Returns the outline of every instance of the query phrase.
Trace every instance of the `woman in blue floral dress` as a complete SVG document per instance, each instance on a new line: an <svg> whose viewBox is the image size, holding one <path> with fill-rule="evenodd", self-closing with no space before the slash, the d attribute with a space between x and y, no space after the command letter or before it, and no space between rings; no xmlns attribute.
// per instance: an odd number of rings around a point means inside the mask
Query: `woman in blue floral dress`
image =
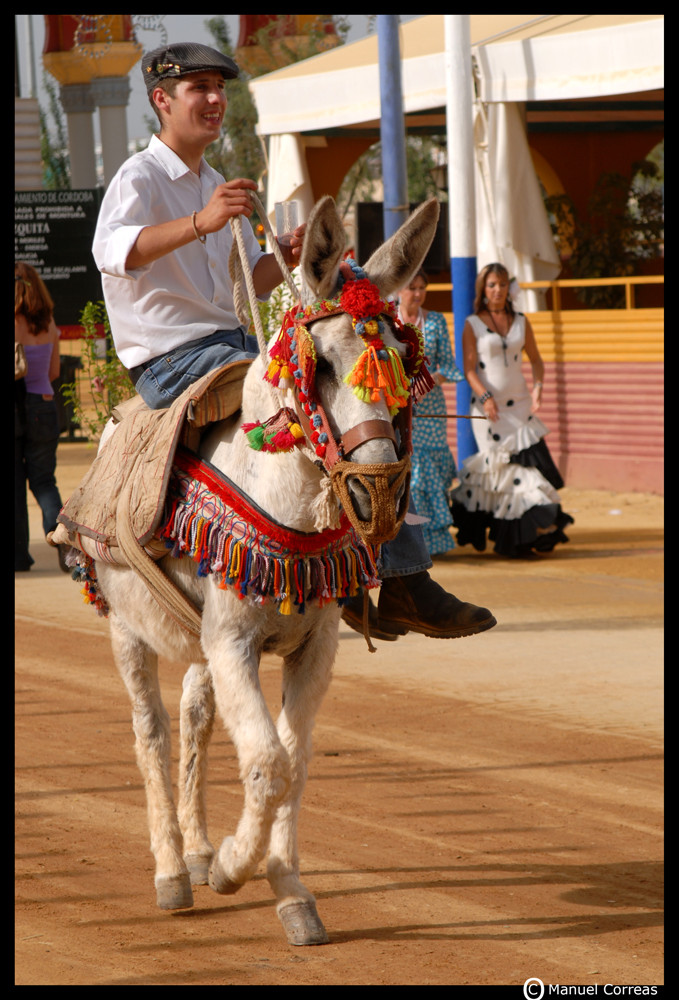
<svg viewBox="0 0 679 1000"><path fill-rule="evenodd" d="M442 313L423 309L428 280L423 271L419 271L400 293L399 317L403 323L412 323L422 330L430 370L436 385L421 401L414 412L412 470L411 488L418 515L429 520L421 525L430 555L445 553L455 546L450 529L452 524L449 495L456 472L455 462L447 442L446 400L441 386L446 382L458 382L464 380L464 375L455 363L446 320Z"/></svg>

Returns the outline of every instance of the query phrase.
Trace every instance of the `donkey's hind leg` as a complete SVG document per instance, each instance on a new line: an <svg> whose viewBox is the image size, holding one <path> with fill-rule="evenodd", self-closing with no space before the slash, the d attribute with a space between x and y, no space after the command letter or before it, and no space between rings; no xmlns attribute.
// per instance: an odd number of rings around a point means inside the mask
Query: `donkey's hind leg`
<svg viewBox="0 0 679 1000"><path fill-rule="evenodd" d="M189 875L182 856L182 838L174 805L170 769L170 721L161 698L158 680L157 655L148 645L131 631L119 617L112 612L110 616L110 626L112 646L117 665L130 696L137 762L145 783L151 847L156 863L155 881L158 906L163 909L179 909L193 906L193 899Z"/></svg>
<svg viewBox="0 0 679 1000"><path fill-rule="evenodd" d="M321 628L293 655L285 659L283 681L283 706L277 725L279 736L289 756L291 767L291 784L288 794L279 806L271 835L267 872L268 879L277 899L277 912L291 945L315 945L327 943L329 939L318 913L314 896L301 882L297 838L298 817L312 751L312 732L316 714L330 683L333 663L337 646L337 619L327 610Z"/></svg>
<svg viewBox="0 0 679 1000"><path fill-rule="evenodd" d="M206 807L205 800L208 748L214 725L215 701L211 678L206 663L193 663L184 678L180 712L180 747L178 809L179 822L183 835L184 859L189 870L193 885L208 885L209 866L214 850L207 836Z"/></svg>

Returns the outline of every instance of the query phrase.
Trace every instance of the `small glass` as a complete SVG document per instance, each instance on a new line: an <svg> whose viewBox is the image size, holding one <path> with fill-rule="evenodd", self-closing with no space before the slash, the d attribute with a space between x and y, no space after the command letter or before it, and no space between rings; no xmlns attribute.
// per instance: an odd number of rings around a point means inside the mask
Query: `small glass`
<svg viewBox="0 0 679 1000"><path fill-rule="evenodd" d="M278 242L282 245L290 246L292 234L298 226L298 204L296 200L275 203L275 221L277 238Z"/></svg>

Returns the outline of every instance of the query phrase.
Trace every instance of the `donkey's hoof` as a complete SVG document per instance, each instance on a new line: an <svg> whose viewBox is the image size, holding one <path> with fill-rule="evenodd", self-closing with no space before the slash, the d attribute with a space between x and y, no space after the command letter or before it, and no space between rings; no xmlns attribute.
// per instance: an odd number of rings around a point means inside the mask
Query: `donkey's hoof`
<svg viewBox="0 0 679 1000"><path fill-rule="evenodd" d="M184 856L184 861L189 871L191 885L209 885L209 871L212 855L206 855L192 854Z"/></svg>
<svg viewBox="0 0 679 1000"><path fill-rule="evenodd" d="M234 894L242 887L242 883L236 883L227 876L220 862L217 854L215 853L209 866L208 879L209 887L219 894L226 895Z"/></svg>
<svg viewBox="0 0 679 1000"><path fill-rule="evenodd" d="M189 874L181 874L173 876L162 877L156 880L157 906L165 910L172 910L190 908L194 903Z"/></svg>
<svg viewBox="0 0 679 1000"><path fill-rule="evenodd" d="M315 902L311 901L288 904L278 909L278 915L285 930L289 944L297 946L305 946L320 945L329 943L329 938L322 922L318 914Z"/></svg>

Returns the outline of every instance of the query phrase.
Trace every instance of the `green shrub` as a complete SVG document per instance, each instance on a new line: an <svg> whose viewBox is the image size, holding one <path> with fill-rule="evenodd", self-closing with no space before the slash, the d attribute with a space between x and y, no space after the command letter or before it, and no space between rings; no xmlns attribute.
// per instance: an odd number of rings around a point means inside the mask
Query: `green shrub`
<svg viewBox="0 0 679 1000"><path fill-rule="evenodd" d="M73 406L74 419L87 434L98 440L115 406L134 395L135 390L127 372L114 350L110 334L110 326L104 301L88 301L79 317L83 330L81 357L82 367L79 379L71 383L64 383L61 390L66 402Z"/></svg>

